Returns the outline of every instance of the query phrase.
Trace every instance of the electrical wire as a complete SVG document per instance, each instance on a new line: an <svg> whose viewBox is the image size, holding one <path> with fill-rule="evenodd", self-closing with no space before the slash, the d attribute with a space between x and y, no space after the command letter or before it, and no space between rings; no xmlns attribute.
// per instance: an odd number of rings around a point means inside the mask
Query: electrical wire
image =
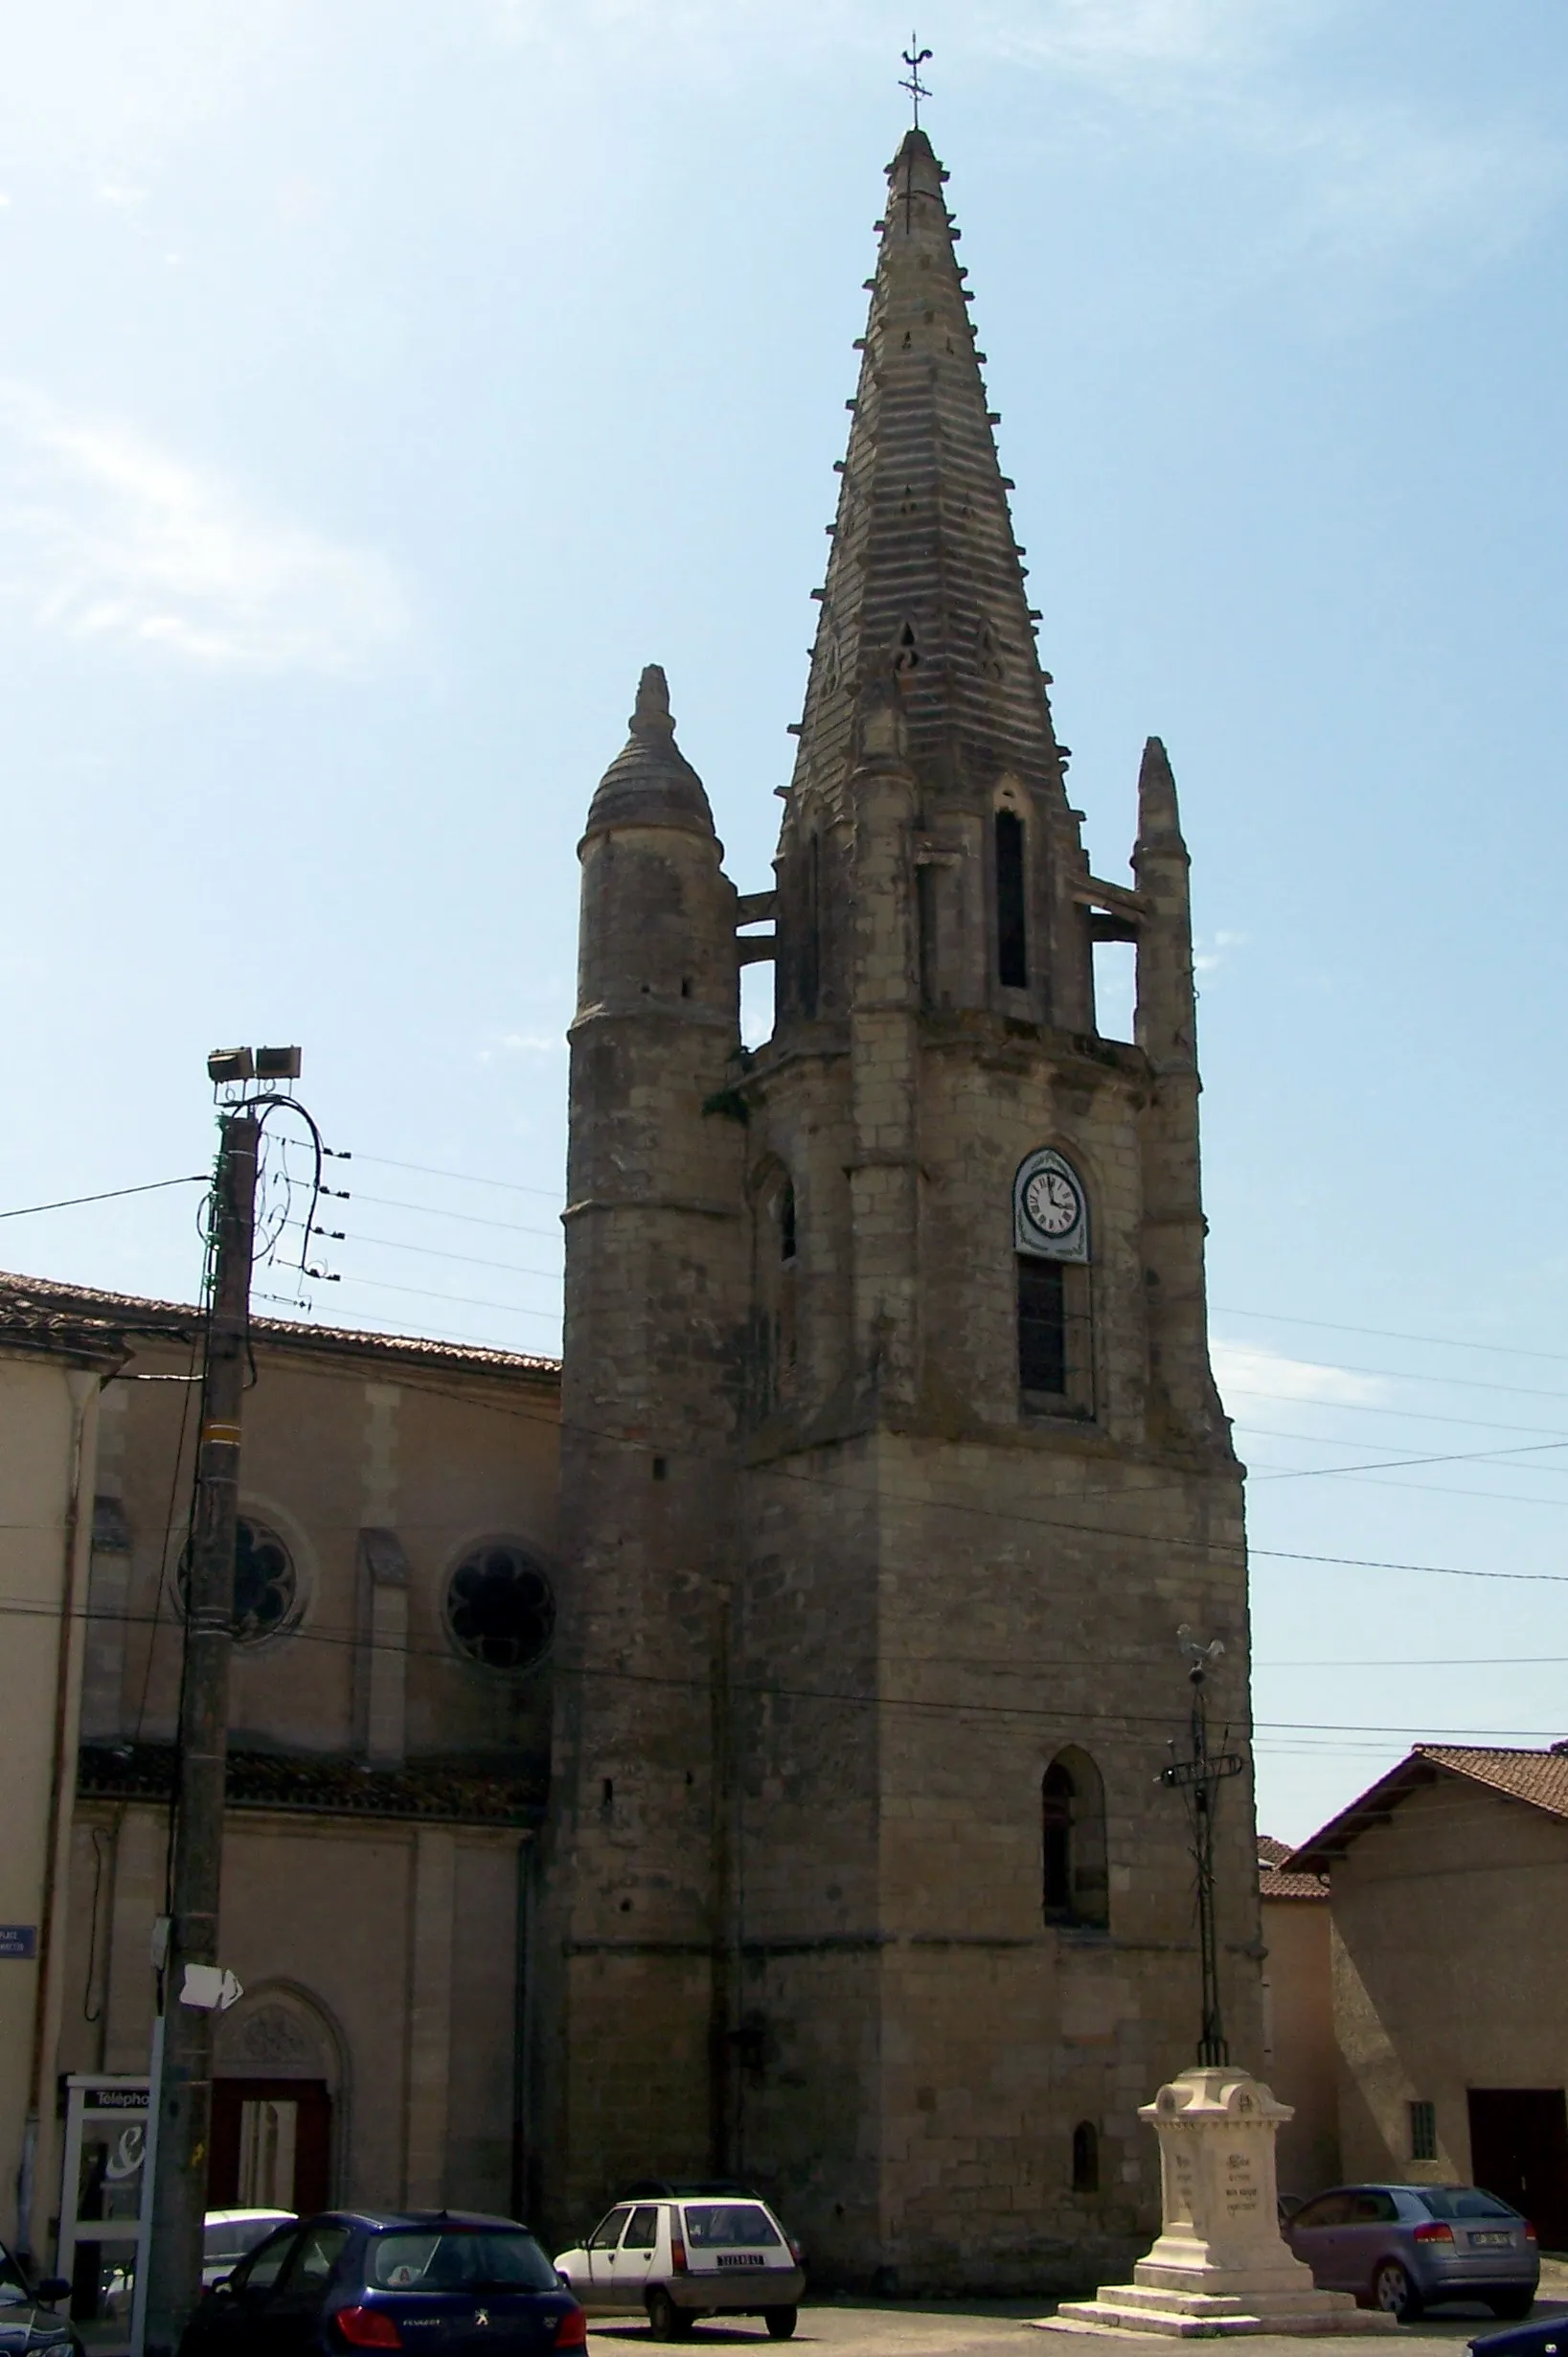
<svg viewBox="0 0 1568 2357"><path fill-rule="evenodd" d="M1211 1305L1213 1315L1310 1328L1323 1331L1353 1333L1375 1339L1392 1339L1428 1346L1482 1351L1514 1357L1536 1358L1568 1364L1568 1353L1542 1351L1520 1345L1492 1343L1463 1338L1413 1334L1405 1331L1372 1328L1318 1318L1313 1318L1215 1303Z"/></svg>
<svg viewBox="0 0 1568 2357"><path fill-rule="evenodd" d="M334 1158L360 1161L372 1166L389 1168L537 1197L558 1201L562 1199L560 1189L544 1189L519 1183L409 1163L350 1150L336 1152Z"/></svg>
<svg viewBox="0 0 1568 2357"><path fill-rule="evenodd" d="M0 1219L8 1219L144 1194L182 1185L210 1183L209 1174L193 1174L160 1181L104 1191L93 1194L0 1211Z"/></svg>
<svg viewBox="0 0 1568 2357"><path fill-rule="evenodd" d="M1147 1712L1076 1703L1065 1708L1039 1703L998 1703L870 1692L761 1681L734 1681L735 1694L852 1706L905 1709L924 1714L1058 1720L1066 1718L1170 1728L1177 1711ZM1381 1735L1460 1748L1534 1750L1557 1740L1557 1729L1446 1728L1395 1724L1272 1721L1239 1715L1231 1723L1238 1740L1258 1731L1358 1738ZM709 1671L694 1674L555 1661L550 1666L554 1677L709 1693L713 1682ZM109 1624L152 1626L153 1615L134 1613L96 1613L80 1607L35 1605L0 1601L0 1616L102 1621ZM288 1641L356 1650L367 1642L356 1631L298 1627L288 1630ZM452 1659L450 1650L438 1643L374 1643L368 1649L378 1655L419 1659ZM1030 1674L1048 1668L1137 1667L1141 1659L1098 1664L1081 1659L1035 1664ZM916 1657L935 1667L948 1667L945 1656ZM1149 1663L1169 1659L1164 1653L1139 1659ZM1168 1656L1173 1671L1178 1667L1174 1650Z"/></svg>

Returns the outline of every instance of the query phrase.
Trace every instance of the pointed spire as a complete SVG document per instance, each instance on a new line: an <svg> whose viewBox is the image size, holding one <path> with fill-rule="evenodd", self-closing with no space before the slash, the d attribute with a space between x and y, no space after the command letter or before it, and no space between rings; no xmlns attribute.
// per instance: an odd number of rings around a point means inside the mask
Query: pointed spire
<svg viewBox="0 0 1568 2357"><path fill-rule="evenodd" d="M1186 848L1181 833L1175 783L1166 747L1158 737L1148 739L1141 765L1139 783L1139 822L1135 858L1139 854L1177 852L1186 858Z"/></svg>
<svg viewBox="0 0 1568 2357"><path fill-rule="evenodd" d="M617 826L669 827L713 836L713 815L700 778L676 746L666 675L661 667L649 664L641 675L626 744L606 770L592 802L584 835Z"/></svg>
<svg viewBox="0 0 1568 2357"><path fill-rule="evenodd" d="M944 172L923 129L908 131L892 165L857 394L801 735L795 785L840 792L852 756L854 689L868 670L891 662L898 673L912 757L928 793L987 788L1004 768L1043 789L1065 814L1061 754L1055 741L1008 502L955 244L957 233L943 196Z"/></svg>

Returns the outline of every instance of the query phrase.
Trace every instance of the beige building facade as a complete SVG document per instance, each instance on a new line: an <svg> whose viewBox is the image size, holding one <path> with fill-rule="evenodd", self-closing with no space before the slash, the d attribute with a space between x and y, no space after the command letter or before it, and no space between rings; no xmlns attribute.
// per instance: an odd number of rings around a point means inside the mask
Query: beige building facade
<svg viewBox="0 0 1568 2357"><path fill-rule="evenodd" d="M76 1760L101 1388L123 1356L114 1339L66 1313L38 1308L0 1331L0 1760L6 1832L0 1842L0 2237L30 2254L41 2248L41 2220L59 2168L53 2066L66 1989L64 1891L73 1835Z"/></svg>
<svg viewBox="0 0 1568 2357"><path fill-rule="evenodd" d="M210 2201L307 2208L332 2200L516 2206L524 2103L520 2022L534 1837L548 1781L557 1514L557 1369L553 1362L255 1320L255 1381L245 1406L221 1911L223 1957L246 1989L218 2029ZM108 1363L80 1543L67 1777L55 1936L59 1963L44 2080L51 2124L59 2074L146 2072L155 1998L150 1934L163 1911L181 1640L180 1593L200 1339L199 1314L184 1307L9 1279L0 1286L0 1339L50 1319ZM74 1362L57 1347L51 1362L17 1362L59 1395L38 1407L63 1432ZM58 2209L58 2154L39 2154L39 2204ZM63 1503L49 1530L57 1584ZM67 1462L34 1447L34 1465Z"/></svg>
<svg viewBox="0 0 1568 2357"><path fill-rule="evenodd" d="M1277 2182L1281 2195L1303 2200L1339 2181L1338 2073L1333 2014L1329 1890L1326 1876L1287 1868L1288 1844L1260 1836L1259 1862L1262 1945L1266 1951L1262 1980L1261 2074L1276 2096L1293 2109L1293 2117L1280 2128L1277 2142Z"/></svg>
<svg viewBox="0 0 1568 2357"><path fill-rule="evenodd" d="M1568 1921L1568 1746L1545 1750L1422 1746L1290 1856L1290 1871L1328 1874L1331 1888L1332 1998L1343 2167L1348 2177L1413 2182L1476 2182L1520 2208L1535 2221L1543 2248L1568 2252L1568 1994L1561 1970L1562 1928Z"/></svg>
<svg viewBox="0 0 1568 2357"><path fill-rule="evenodd" d="M626 745L598 788L583 838L579 988L572 1057L562 1422L563 1608L542 1957L558 2041L541 2066L545 2208L578 2227L616 2183L652 2169L755 2177L797 2224L825 2276L892 2288L1077 2284L1121 2266L1158 2217L1156 2155L1136 2108L1194 2054L1198 2008L1191 1856L1181 1799L1155 1780L1188 1711L1178 1627L1225 1642L1213 1706L1245 1723L1248 1635L1240 1475L1208 1365L1188 857L1164 747L1144 750L1130 882L1090 875L1047 695L939 163L917 131L893 165L815 646L771 889L740 894L726 875L704 788L677 747L662 672L645 674ZM1236 2058L1261 2065L1259 1895L1248 1789L1223 1796L1217 1861L1223 1989ZM1094 949L1110 940L1137 945L1135 1037L1109 1038L1096 1021ZM773 961L774 1032L752 1053L739 1038L739 970Z"/></svg>

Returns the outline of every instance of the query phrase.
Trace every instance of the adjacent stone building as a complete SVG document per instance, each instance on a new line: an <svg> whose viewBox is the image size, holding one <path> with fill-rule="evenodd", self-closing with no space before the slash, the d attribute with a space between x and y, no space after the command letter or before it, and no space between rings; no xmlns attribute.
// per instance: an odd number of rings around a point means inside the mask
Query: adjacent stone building
<svg viewBox="0 0 1568 2357"><path fill-rule="evenodd" d="M1292 2108L1294 2117L1280 2129L1277 2143L1277 2181L1281 2194L1303 2200L1336 2182L1340 2175L1336 2051L1333 2018L1329 1889L1326 1876L1288 1867L1289 1845L1261 1835L1258 1843L1263 1949L1261 2075L1279 2099Z"/></svg>
<svg viewBox="0 0 1568 2357"><path fill-rule="evenodd" d="M255 1379L245 1403L221 1916L222 1953L246 1993L218 2027L210 2200L216 2205L467 2201L506 2211L517 2204L526 2042L517 2036L534 1837L548 1781L557 1499L557 1368L553 1361L256 1318L251 1328ZM42 2074L45 2145L33 2175L37 2247L59 2202L55 2084L67 2071L146 2072L154 2001L151 1926L163 1910L181 1639L179 1600L194 1434L201 1315L183 1305L0 1278L0 1359L39 1395L30 1423L8 1397L7 1440L33 1453L35 1484L63 1483L67 1455L40 1449L52 1375L61 1418L77 1367L109 1371L97 1410L97 1476L84 1499L76 1617L51 1616L8 1636L0 1684L8 1728L32 1679L14 1674L70 1645L60 1867L54 1904L55 1990ZM39 1577L66 1578L58 1507ZM37 1672L52 1728L58 1682ZM91 2287L81 2285L78 2321L91 2321ZM23 1495L8 1456L7 1500Z"/></svg>
<svg viewBox="0 0 1568 2357"><path fill-rule="evenodd" d="M31 1303L0 1325L0 1788L4 1793L4 1837L0 1841L0 2238L27 2254L38 2250L58 2172L59 2150L54 2095L55 2057L66 1990L64 1890L71 1850L86 1600L102 1385L125 1356L114 1337L65 1309Z"/></svg>
<svg viewBox="0 0 1568 2357"><path fill-rule="evenodd" d="M1158 2214L1155 2154L1134 2110L1193 2052L1197 2006L1192 1867L1181 1804L1155 1777L1187 1709L1178 1625L1225 1640L1215 1708L1245 1723L1248 1650L1240 1476L1208 1366L1188 866L1170 765L1157 740L1143 752L1131 885L1090 876L1041 668L940 165L918 130L894 162L807 695L770 890L737 894L700 782L677 748L662 673L645 673L626 744L595 794L583 841L579 991L572 1051L562 1427L562 1615L546 1895L536 2189L546 2213L579 2224L617 2181L648 2170L740 2172L773 2191L827 2275L893 2286L1077 2282L1117 2265ZM1218 1869L1226 2006L1237 2057L1260 2064L1258 1872L1247 1790L1222 1803ZM1105 1037L1095 1017L1094 949L1136 943L1135 1038ZM755 1054L739 1038L739 969L775 963L775 1029Z"/></svg>
<svg viewBox="0 0 1568 2357"><path fill-rule="evenodd" d="M1568 2007L1558 1934L1568 1918L1568 1744L1542 1750L1421 1745L1289 1857L1290 1872L1328 1874L1331 1890L1332 1998L1343 2167L1351 2179L1478 2183L1522 2209L1534 2220L1544 2248L1568 2252Z"/></svg>

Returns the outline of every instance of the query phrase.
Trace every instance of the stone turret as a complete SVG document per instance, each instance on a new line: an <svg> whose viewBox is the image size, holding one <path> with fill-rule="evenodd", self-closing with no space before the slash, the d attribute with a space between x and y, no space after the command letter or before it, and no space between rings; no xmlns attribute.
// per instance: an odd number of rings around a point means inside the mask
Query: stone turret
<svg viewBox="0 0 1568 2357"><path fill-rule="evenodd" d="M701 1958L714 1937L722 1845L716 1844L712 1675L725 1637L729 1555L728 1490L737 1343L743 1323L742 1129L711 1108L732 1083L739 1038L736 905L702 784L676 745L663 672L651 666L643 674L628 741L595 792L583 839L579 1008L572 1029L562 1420L562 1607L542 1971L557 2033L541 2055L543 2140L557 2172L548 2207L575 2226L615 2177L645 2171L655 2154L698 2174L714 2166L706 2057L716 1993Z"/></svg>
<svg viewBox="0 0 1568 2357"><path fill-rule="evenodd" d="M1207 1229L1201 1207L1195 994L1189 881L1190 858L1180 827L1174 780L1164 744L1150 737L1144 752L1139 782L1139 829L1133 858L1135 881L1147 906L1137 936L1135 1040L1148 1060L1152 1083L1141 1124L1144 1205L1144 1252L1148 1318L1151 1424L1162 1436L1228 1448L1228 1430L1214 1382L1208 1352L1204 1246Z"/></svg>

